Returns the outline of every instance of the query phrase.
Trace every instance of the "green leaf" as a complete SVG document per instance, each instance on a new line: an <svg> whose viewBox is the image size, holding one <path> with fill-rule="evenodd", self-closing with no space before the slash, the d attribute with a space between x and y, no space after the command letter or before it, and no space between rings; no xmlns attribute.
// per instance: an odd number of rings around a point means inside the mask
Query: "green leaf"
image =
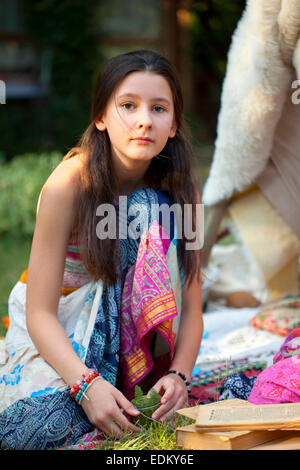
<svg viewBox="0 0 300 470"><path fill-rule="evenodd" d="M135 406L137 409L141 409L151 407L159 406L160 404L161 397L160 396L155 389L152 388L148 394L144 395L140 387L139 386L135 386L135 397L132 401L132 402Z"/></svg>

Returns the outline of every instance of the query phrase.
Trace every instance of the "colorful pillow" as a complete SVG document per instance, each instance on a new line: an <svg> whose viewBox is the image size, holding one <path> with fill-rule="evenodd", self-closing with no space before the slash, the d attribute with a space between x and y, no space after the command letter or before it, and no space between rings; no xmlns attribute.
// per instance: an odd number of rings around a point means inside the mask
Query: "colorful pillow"
<svg viewBox="0 0 300 470"><path fill-rule="evenodd" d="M250 323L254 328L267 330L268 331L282 336L286 336L295 328L300 325L300 296L288 296L280 300L264 306L250 321Z"/></svg>

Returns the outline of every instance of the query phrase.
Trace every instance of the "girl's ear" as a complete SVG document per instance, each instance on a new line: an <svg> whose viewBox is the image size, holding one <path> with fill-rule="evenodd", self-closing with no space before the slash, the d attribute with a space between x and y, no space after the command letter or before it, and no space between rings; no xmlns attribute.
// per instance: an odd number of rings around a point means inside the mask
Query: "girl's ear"
<svg viewBox="0 0 300 470"><path fill-rule="evenodd" d="M95 124L98 130L100 131L104 131L106 128L106 126L103 119L98 119L100 120L95 121Z"/></svg>
<svg viewBox="0 0 300 470"><path fill-rule="evenodd" d="M177 125L175 120L174 118L173 124L170 130L169 137L170 138L171 138L175 137L177 129Z"/></svg>

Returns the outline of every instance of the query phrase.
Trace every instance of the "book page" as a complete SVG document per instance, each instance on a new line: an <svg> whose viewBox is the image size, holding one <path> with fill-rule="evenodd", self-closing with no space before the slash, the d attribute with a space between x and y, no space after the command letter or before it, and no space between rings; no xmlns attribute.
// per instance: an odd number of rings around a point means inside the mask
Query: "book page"
<svg viewBox="0 0 300 470"><path fill-rule="evenodd" d="M230 399L226 400L223 400L206 404L198 405L177 410L175 412L186 417L196 420L200 407L214 407L216 406L226 408L230 408L233 406L252 406L252 404L245 400L235 399Z"/></svg>
<svg viewBox="0 0 300 470"><path fill-rule="evenodd" d="M200 406L196 420L196 425L200 427L207 426L225 425L270 424L278 423L279 424L286 424L290 425L292 423L300 426L300 404L289 403L287 404L265 405L256 405L233 407L232 408L212 407L206 408Z"/></svg>

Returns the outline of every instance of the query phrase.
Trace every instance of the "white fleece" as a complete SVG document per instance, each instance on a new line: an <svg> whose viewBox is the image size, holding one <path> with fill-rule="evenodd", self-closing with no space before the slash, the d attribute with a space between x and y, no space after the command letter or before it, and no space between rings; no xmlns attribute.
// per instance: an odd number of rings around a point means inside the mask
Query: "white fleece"
<svg viewBox="0 0 300 470"><path fill-rule="evenodd" d="M248 0L246 8L233 35L229 51L226 75L223 83L214 154L209 176L204 187L202 202L210 206L224 199L228 199L236 192L242 191L252 184L264 169L270 155L275 129L280 117L292 77L292 60L300 78L300 44L298 40L300 28L300 0ZM284 27L291 24L297 31ZM291 57L290 63L287 63L289 53Z"/></svg>

